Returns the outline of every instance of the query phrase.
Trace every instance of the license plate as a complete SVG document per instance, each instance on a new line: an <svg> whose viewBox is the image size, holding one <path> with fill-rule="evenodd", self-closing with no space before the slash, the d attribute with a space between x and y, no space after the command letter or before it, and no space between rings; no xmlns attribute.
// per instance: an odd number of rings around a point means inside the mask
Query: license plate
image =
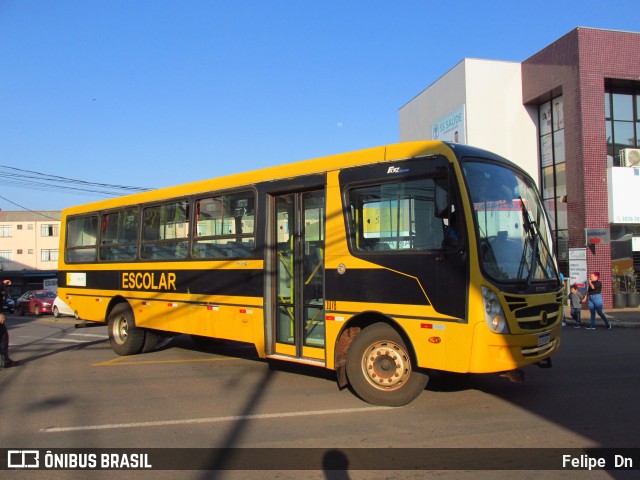
<svg viewBox="0 0 640 480"><path fill-rule="evenodd" d="M537 346L541 346L546 345L550 343L551 337L550 332L548 333L544 333L539 335L538 339Z"/></svg>

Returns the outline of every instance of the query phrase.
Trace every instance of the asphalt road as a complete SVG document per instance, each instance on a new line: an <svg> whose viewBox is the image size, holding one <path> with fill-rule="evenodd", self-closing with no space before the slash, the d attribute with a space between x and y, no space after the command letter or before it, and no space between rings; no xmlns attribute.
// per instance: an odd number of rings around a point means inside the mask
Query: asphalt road
<svg viewBox="0 0 640 480"><path fill-rule="evenodd" d="M640 329L586 330L563 329L561 351L553 358L553 368L526 367L526 382L514 384L496 375L433 374L425 392L407 407L392 409L370 406L347 390L338 390L332 372L283 363L271 364L258 358L252 346L222 343L207 349L199 348L186 336L179 336L161 350L133 357L117 357L110 348L105 327L77 329L73 318L7 316L10 333L12 357L20 362L18 367L0 371L1 430L0 448L133 448L272 448L281 455L285 448L323 448L348 456L350 448L370 448L394 465L394 449L423 448L475 449L480 448L509 449L555 448L559 449L616 448L637 447L640 440L638 406L640 390ZM438 478L559 478L578 478L582 471L528 471L474 472L438 471ZM398 478L398 472L388 470L375 472L335 472L321 469L313 472L278 472L278 478ZM188 473L193 478L276 478L273 473L228 471L215 473ZM625 472L598 471L590 472L590 478L627 478ZM78 472L37 472L52 478L88 478ZM217 470L228 468L228 458L220 455L208 467ZM402 478L425 478L425 472L404 471ZM114 478L114 472L91 472L93 478ZM33 479L35 472L13 472ZM157 471L148 479L170 474ZM397 468L408 469L402 461Z"/></svg>

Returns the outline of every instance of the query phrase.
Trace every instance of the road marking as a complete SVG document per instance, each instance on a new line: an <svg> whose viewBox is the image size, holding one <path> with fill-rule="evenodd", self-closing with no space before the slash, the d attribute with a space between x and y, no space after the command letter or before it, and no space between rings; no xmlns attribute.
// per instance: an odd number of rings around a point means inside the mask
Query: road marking
<svg viewBox="0 0 640 480"><path fill-rule="evenodd" d="M26 345L22 343L16 343L16 340L23 339L32 343L39 343L45 344L58 343L75 343L79 344L86 343L98 338L106 340L109 336L90 334L81 334L73 333L68 336L79 336L84 338L82 339L60 338L51 337L49 338L44 338L40 336L26 335L12 335L11 347ZM27 339L37 339L37 342L35 342ZM92 338L85 338L90 337Z"/></svg>
<svg viewBox="0 0 640 480"><path fill-rule="evenodd" d="M69 318L65 319L61 318L53 318L45 317L43 318L37 318L37 321L48 323L72 324L75 324L80 322L80 320L73 318Z"/></svg>
<svg viewBox="0 0 640 480"><path fill-rule="evenodd" d="M48 433L116 429L149 427L179 425L202 424L254 420L276 419L296 417L329 415L344 414L362 413L393 409L393 407L365 407L362 408L322 410L314 411L284 412L280 413L245 415L175 420L112 424L62 427L47 427L40 430L39 432Z"/></svg>
<svg viewBox="0 0 640 480"><path fill-rule="evenodd" d="M62 338L44 338L40 340L43 343L85 343L88 341L86 340L81 340Z"/></svg>
<svg viewBox="0 0 640 480"><path fill-rule="evenodd" d="M94 337L107 339L108 337L108 335L102 334L103 335L93 334L74 333L70 333L69 336L89 337Z"/></svg>
<svg viewBox="0 0 640 480"><path fill-rule="evenodd" d="M157 360L135 361L126 361L127 358L131 357L117 357L113 359L91 365L96 367L109 366L134 365L149 364L179 363L209 362L241 360L241 358L230 357L218 358L191 359L173 360Z"/></svg>

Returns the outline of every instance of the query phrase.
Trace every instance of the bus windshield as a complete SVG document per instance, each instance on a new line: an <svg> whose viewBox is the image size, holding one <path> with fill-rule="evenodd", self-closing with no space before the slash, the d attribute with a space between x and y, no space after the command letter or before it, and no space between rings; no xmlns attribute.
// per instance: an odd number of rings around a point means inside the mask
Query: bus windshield
<svg viewBox="0 0 640 480"><path fill-rule="evenodd" d="M524 282L528 285L535 281L557 280L558 276L552 251L551 234L545 213L535 187L530 178L504 166L473 159L464 162L463 168L473 207L480 252L480 260L486 274L494 280L502 282Z"/></svg>

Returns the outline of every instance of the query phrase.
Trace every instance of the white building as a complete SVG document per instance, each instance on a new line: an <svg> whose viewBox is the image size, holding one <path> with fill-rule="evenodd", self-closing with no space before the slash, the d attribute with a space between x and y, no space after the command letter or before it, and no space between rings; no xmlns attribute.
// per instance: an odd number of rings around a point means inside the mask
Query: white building
<svg viewBox="0 0 640 480"><path fill-rule="evenodd" d="M522 97L522 63L475 59L464 59L434 83L401 108L399 113L400 141L427 140L434 139L456 141L455 134L458 133L458 143L471 145L489 150L517 163L535 179L539 179L537 136L537 108L523 106Z"/></svg>

